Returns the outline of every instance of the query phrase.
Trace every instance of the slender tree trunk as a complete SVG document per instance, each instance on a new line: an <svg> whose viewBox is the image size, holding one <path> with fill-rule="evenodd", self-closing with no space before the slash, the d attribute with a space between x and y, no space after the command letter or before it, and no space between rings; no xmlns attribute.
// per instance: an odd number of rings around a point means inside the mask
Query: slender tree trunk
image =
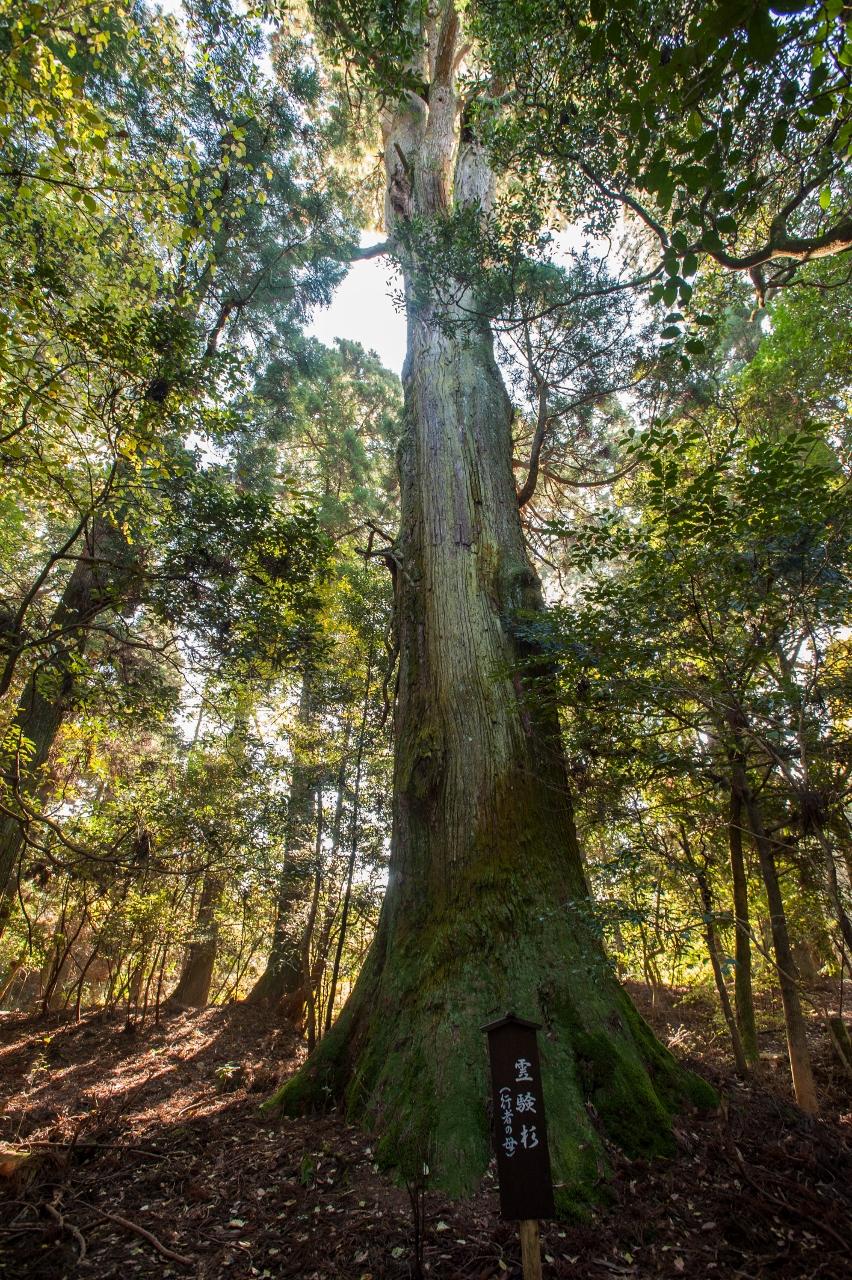
<svg viewBox="0 0 852 1280"><path fill-rule="evenodd" d="M0 1010L2 1010L3 1002L15 981L20 971L24 968L28 950L25 946L19 956L11 962L8 972L4 976L0 981Z"/></svg>
<svg viewBox="0 0 852 1280"><path fill-rule="evenodd" d="M333 965L326 1011L325 1030L327 1035L331 1025L343 951L348 923L354 872L357 856L360 813L360 796L363 760L373 668L373 651L371 647L368 655L362 713L356 748L350 851L347 868L347 875L342 904L340 927Z"/></svg>
<svg viewBox="0 0 852 1280"><path fill-rule="evenodd" d="M81 1015L82 998L86 979L89 969L96 959L98 955L98 949L96 945L90 953L84 965L82 966L76 986L75 1009L75 1023L79 1023Z"/></svg>
<svg viewBox="0 0 852 1280"><path fill-rule="evenodd" d="M96 517L51 621L51 634L56 636L52 656L31 673L24 686L12 727L11 766L13 789L9 801L9 813L0 818L0 935L7 923L16 890L20 862L32 823L28 812L38 808L44 797L44 768L57 735L72 704L75 691L73 661L85 651L88 627L114 592L113 572L98 563L118 537L103 517Z"/></svg>
<svg viewBox="0 0 852 1280"><path fill-rule="evenodd" d="M306 1007L309 1002L311 983L311 950L319 905L323 876L322 848L323 830L322 790L319 785L315 788L316 808L316 829L314 851L314 878L308 914L303 928L300 946L300 963L298 977L292 989L285 992L282 1001L282 1015L297 1027L303 1027Z"/></svg>
<svg viewBox="0 0 852 1280"><path fill-rule="evenodd" d="M551 1153L560 1206L567 1210L596 1197L607 1158L586 1103L592 1102L601 1127L632 1152L667 1148L670 1112L684 1092L699 1088L655 1040L618 986L599 946L574 829L554 698L553 679L536 642L543 616L540 586L526 554L512 473L511 406L495 362L489 329L470 318L474 299L459 289L453 302L430 300L419 287L417 255L403 255L408 297L408 351L404 369L405 427L400 447L401 527L396 549L399 688L395 719L394 820L389 881L377 934L359 980L333 1030L321 1040L305 1068L266 1105L292 1107L344 1096L349 1112L381 1129L378 1156L414 1178L426 1162L435 1183L459 1194L472 1189L490 1161L484 1022L510 1009L545 1024L541 1045ZM412 93L384 122L389 229L413 215L438 221L455 206L488 208L493 182L480 147L462 135L454 78L460 47L459 22L452 3L441 5L427 60L428 100Z"/></svg>
<svg viewBox="0 0 852 1280"><path fill-rule="evenodd" d="M308 1017L308 1044L311 1049L316 1041L316 1016L314 990L325 963L329 933L334 916L333 910L326 909L321 936L318 964L312 964L311 957L324 872L321 846L323 834L321 790L319 784L316 791L315 873L311 901L300 944L300 970L298 976L292 974L292 988L284 993L282 1009L284 1016L297 1025L303 1025L306 1009ZM351 726L347 719L345 728L338 773L335 808L332 824L332 843L328 864L333 867L339 849Z"/></svg>
<svg viewBox="0 0 852 1280"><path fill-rule="evenodd" d="M759 1054L752 985L752 957L747 878L742 841L743 821L742 800L738 792L731 788L728 829L735 926L735 997L737 1025L745 1058L750 1065L758 1062Z"/></svg>
<svg viewBox="0 0 852 1280"><path fill-rule="evenodd" d="M706 873L696 867L696 874L701 894L706 942L718 996L731 1041L737 1071L742 1076L749 1075L749 1068L743 1044L726 985L719 955L719 950L714 920L714 909L711 891Z"/></svg>
<svg viewBox="0 0 852 1280"><path fill-rule="evenodd" d="M319 998L330 950L332 932L338 908L342 900L342 894L336 898L327 891L326 900L322 923L314 950L314 958L311 964L308 987L308 1015L307 1038L309 1050L314 1048L321 1026L318 1011ZM348 762L347 755L350 728L347 724L344 753L341 758L328 862L329 869L335 868L341 843L343 808ZM326 877L327 890L331 888L330 877Z"/></svg>
<svg viewBox="0 0 852 1280"><path fill-rule="evenodd" d="M306 739L313 721L314 713L310 673L305 671L302 682L297 729L293 747L292 768L284 847L284 858L277 891L276 911L271 948L265 969L246 998L249 1003L275 1004L287 994L297 991L301 978L301 944L295 914L304 901L306 890L306 865L302 853L310 832L312 820L316 768L306 756Z"/></svg>
<svg viewBox="0 0 852 1280"><path fill-rule="evenodd" d="M44 987L42 997L42 1012L46 1014L53 1008L54 1000L60 981L68 963L72 949L88 919L88 903L84 900L79 921L70 937L66 936L65 929L67 919L64 907L62 917L55 936L53 960Z"/></svg>
<svg viewBox="0 0 852 1280"><path fill-rule="evenodd" d="M833 906L842 937L851 958L852 956L852 921L847 910L848 884L841 886L841 875L838 871L838 865L832 845L824 828L821 823L816 823L816 830L825 859L826 879L829 898ZM844 863L841 869L845 881L847 868Z"/></svg>
<svg viewBox="0 0 852 1280"><path fill-rule="evenodd" d="M796 968L776 866L773 842L766 833L759 806L749 785L743 764L734 767L734 784L740 796L747 815L749 827L758 857L767 897L772 942L783 1007L793 1087L797 1102L807 1113L818 1114L819 1106L807 1040L806 1025L797 983Z"/></svg>
<svg viewBox="0 0 852 1280"><path fill-rule="evenodd" d="M178 984L170 997L170 1003L183 1006L202 1007L207 1006L218 945L218 930L217 913L223 890L222 875L208 868L205 872L194 929L194 936L188 945Z"/></svg>
<svg viewBox="0 0 852 1280"><path fill-rule="evenodd" d="M685 823L680 823L680 841L687 861L695 877L700 895L706 944L719 1000L730 1038L738 1073L742 1076L748 1075L748 1066L741 1038L725 981L721 962L715 923L715 910L706 863L702 866L694 856Z"/></svg>

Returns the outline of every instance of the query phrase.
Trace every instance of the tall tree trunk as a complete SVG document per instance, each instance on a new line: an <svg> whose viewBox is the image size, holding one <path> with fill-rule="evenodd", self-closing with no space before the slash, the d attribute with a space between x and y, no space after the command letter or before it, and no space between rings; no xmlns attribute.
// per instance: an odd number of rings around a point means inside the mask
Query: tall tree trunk
<svg viewBox="0 0 852 1280"><path fill-rule="evenodd" d="M278 884L275 919L270 953L265 968L246 998L249 1003L275 1004L287 994L295 992L300 985L302 952L298 922L293 918L304 902L307 880L307 866L302 854L312 826L316 767L309 758L306 739L314 719L314 712L310 673L306 671L302 681L297 728L293 746L292 767L284 846L284 856Z"/></svg>
<svg viewBox="0 0 852 1280"><path fill-rule="evenodd" d="M218 928L217 913L223 890L222 876L208 867L205 873L194 928L194 935L187 948L178 984L170 997L170 1003L181 1006L205 1007L208 1001L218 946Z"/></svg>
<svg viewBox="0 0 852 1280"><path fill-rule="evenodd" d="M766 832L759 806L748 782L744 766L738 763L734 768L734 784L741 798L747 815L749 827L758 857L767 897L772 943L783 1007L790 1065L795 1097L802 1109L812 1114L818 1114L819 1106L807 1040L806 1027L797 981L796 969L775 860L774 844Z"/></svg>
<svg viewBox="0 0 852 1280"><path fill-rule="evenodd" d="M735 999L737 1024L745 1057L749 1064L757 1064L759 1053L753 996L752 975L752 957L747 878L742 839L743 826L742 799L736 790L731 788L728 829L735 927Z"/></svg>
<svg viewBox="0 0 852 1280"><path fill-rule="evenodd" d="M405 423L400 449L401 525L396 551L399 688L395 719L394 820L388 887L374 944L342 1015L299 1074L266 1105L293 1108L328 1096L345 1098L349 1112L381 1129L378 1157L416 1178L428 1163L432 1180L454 1193L470 1192L489 1163L490 1150L483 1023L508 1009L545 1023L541 1046L552 1159L560 1204L566 1210L595 1197L607 1157L587 1105L590 1101L603 1130L633 1152L668 1148L670 1111L689 1088L712 1096L678 1068L623 995L599 946L572 817L551 678L534 639L543 608L539 583L527 557L512 474L511 406L494 359L489 328L470 319L471 296L442 304L423 295L416 256L403 255L408 301L408 350L404 369ZM489 205L492 181L480 147L462 137L454 80L460 37L455 9L446 3L428 57L429 101L412 93L384 125L389 220L442 218L454 205Z"/></svg>

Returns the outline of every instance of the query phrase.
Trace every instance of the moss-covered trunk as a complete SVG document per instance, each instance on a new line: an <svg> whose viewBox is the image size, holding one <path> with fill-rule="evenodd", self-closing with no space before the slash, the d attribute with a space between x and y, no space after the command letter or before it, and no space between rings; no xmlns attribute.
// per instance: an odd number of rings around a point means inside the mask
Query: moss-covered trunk
<svg viewBox="0 0 852 1280"><path fill-rule="evenodd" d="M551 678L537 658L537 624L544 619L540 587L526 552L512 472L511 410L485 323L472 323L470 295L448 305L424 298L415 254L407 257L408 351L404 370L405 426L400 452L401 514L396 576L400 663L395 725L394 821L389 883L376 938L358 983L335 1026L300 1073L267 1105L291 1108L331 1097L381 1132L380 1157L414 1175L427 1163L432 1179L456 1194L471 1191L490 1160L487 1068L482 1024L509 1009L543 1022L542 1067L554 1170L563 1209L594 1199L607 1165L599 1129L631 1151L660 1151L669 1145L669 1117L686 1092L713 1096L685 1074L653 1037L617 984L600 946L573 825ZM456 204L488 207L492 179L480 147L461 135L453 75L460 29L451 7L445 5L423 67L430 81L428 102L412 94L385 123L388 221L392 230L412 215L439 219Z"/></svg>

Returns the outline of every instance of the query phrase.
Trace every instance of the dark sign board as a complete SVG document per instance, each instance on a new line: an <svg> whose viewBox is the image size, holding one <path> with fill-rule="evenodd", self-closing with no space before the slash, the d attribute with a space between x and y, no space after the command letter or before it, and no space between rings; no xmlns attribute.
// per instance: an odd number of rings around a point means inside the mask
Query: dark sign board
<svg viewBox="0 0 852 1280"><path fill-rule="evenodd" d="M501 1213L504 1218L520 1220L555 1217L552 1183L536 1032L540 1025L510 1014L481 1028L487 1033L491 1070L493 1105L493 1126L500 1189Z"/></svg>

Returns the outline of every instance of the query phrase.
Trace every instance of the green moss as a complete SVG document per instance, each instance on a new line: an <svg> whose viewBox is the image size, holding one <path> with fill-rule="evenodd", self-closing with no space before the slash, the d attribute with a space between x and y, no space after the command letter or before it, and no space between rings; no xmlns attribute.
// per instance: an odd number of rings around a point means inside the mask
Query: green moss
<svg viewBox="0 0 852 1280"><path fill-rule="evenodd" d="M298 1115L311 1111L327 1110L338 1099L349 1075L349 1057L348 1028L351 1020L348 1016L340 1018L329 1034L321 1040L308 1062L261 1105L261 1111L266 1114Z"/></svg>
<svg viewBox="0 0 852 1280"><path fill-rule="evenodd" d="M671 1117L684 1100L714 1106L715 1094L706 1084L684 1070L654 1036L615 981L599 947L587 901L556 907L551 883L540 873L542 834L533 832L524 843L520 867L518 847L497 847L471 862L454 898L428 910L414 903L384 932L380 957L360 981L341 1019L304 1067L265 1106L288 1111L340 1103L348 1117L380 1135L375 1149L378 1163L416 1181L428 1165L430 1183L456 1196L471 1193L489 1164L490 1140L486 1105L489 1094L486 1047L480 1025L510 1008L545 1023L540 1040L545 1103L558 1213L577 1220L607 1197L610 1172L603 1136L633 1156L671 1152ZM380 967L386 949L393 962Z"/></svg>

